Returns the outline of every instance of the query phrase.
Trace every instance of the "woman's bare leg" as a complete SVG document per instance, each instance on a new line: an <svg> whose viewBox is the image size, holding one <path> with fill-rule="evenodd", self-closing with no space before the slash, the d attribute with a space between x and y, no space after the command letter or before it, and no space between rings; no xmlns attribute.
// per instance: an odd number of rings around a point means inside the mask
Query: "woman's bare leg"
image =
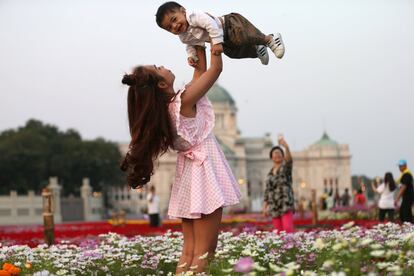
<svg viewBox="0 0 414 276"><path fill-rule="evenodd" d="M191 267L193 267L192 271L197 272L203 272L205 268L208 263L208 259L214 255L217 244L219 229L222 217L222 208L219 208L212 213L208 215L203 215L201 219L196 219L193 221L193 225L195 241L194 253L192 262ZM202 259L198 258L203 255L208 252L208 258Z"/></svg>
<svg viewBox="0 0 414 276"><path fill-rule="evenodd" d="M193 219L184 219L183 217L182 222L182 230L184 238L184 241L182 254L178 263L176 270L176 274L178 275L184 272L188 271L193 259L194 251L194 234Z"/></svg>

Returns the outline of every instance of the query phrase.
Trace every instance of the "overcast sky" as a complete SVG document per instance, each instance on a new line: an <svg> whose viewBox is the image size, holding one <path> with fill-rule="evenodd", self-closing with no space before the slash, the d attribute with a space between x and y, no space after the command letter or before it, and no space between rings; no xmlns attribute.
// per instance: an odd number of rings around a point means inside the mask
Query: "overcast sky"
<svg viewBox="0 0 414 276"><path fill-rule="evenodd" d="M365 0L243 1L239 0L191 1L187 0L179 2L188 9L206 11L218 15L234 12L242 13L264 33L281 32L286 45L286 55L281 61L270 55L269 66L262 66L259 60L234 60L224 57L224 70L218 82L233 95L238 107L238 124L243 136L259 137L270 131L274 137L283 132L293 150L301 150L320 138L325 129L336 142L350 144L353 174L382 175L386 171L397 173L396 162L405 157L414 170L414 15L414 0ZM152 64L163 65L175 72L177 88L191 79L192 70L186 63L185 49L177 37L162 30L156 25L154 14L163 1L119 0L0 0L0 131L21 126L31 117L56 125L61 129L75 128L87 139L99 137L114 141L128 141L126 106L126 88L120 84L121 76L136 64Z"/></svg>

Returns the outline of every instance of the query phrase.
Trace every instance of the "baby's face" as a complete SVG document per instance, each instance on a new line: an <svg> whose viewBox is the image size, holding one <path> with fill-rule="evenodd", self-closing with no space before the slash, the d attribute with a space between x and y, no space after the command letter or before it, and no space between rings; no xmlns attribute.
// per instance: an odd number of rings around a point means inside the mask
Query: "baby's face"
<svg viewBox="0 0 414 276"><path fill-rule="evenodd" d="M163 19L161 23L162 28L176 35L180 34L186 31L188 27L188 23L186 17L186 13L184 8L179 8L181 9L176 9L166 14Z"/></svg>

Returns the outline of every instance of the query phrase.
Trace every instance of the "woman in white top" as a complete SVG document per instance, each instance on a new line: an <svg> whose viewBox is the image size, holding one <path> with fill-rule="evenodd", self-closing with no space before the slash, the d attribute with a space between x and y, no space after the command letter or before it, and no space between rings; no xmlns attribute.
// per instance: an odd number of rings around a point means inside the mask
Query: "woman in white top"
<svg viewBox="0 0 414 276"><path fill-rule="evenodd" d="M380 198L378 202L379 212L379 219L382 223L384 220L387 213L389 221L394 221L394 214L395 210L394 201L394 193L396 189L396 185L392 173L386 172L384 179L384 183L381 183L377 188L372 182L372 187L373 191L380 194Z"/></svg>
<svg viewBox="0 0 414 276"><path fill-rule="evenodd" d="M160 198L156 195L155 190L155 186L151 186L149 192L147 196L147 205L149 218L150 226L153 227L159 227L160 225L159 206Z"/></svg>

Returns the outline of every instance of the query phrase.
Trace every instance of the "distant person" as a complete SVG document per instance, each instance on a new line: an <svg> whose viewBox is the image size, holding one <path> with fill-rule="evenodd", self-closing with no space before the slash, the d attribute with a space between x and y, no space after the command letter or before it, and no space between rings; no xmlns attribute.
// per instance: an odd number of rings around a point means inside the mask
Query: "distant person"
<svg viewBox="0 0 414 276"><path fill-rule="evenodd" d="M349 189L347 188L345 188L344 192L341 197L341 202L342 206L349 206L350 204L351 196L349 192Z"/></svg>
<svg viewBox="0 0 414 276"><path fill-rule="evenodd" d="M339 207L341 204L341 198L340 196L338 187L335 188L334 199L334 207Z"/></svg>
<svg viewBox="0 0 414 276"><path fill-rule="evenodd" d="M408 169L406 160L403 159L398 162L399 169L402 173L399 180L400 184L400 189L398 193L395 202L396 207L402 197L402 200L399 213L401 222L408 222L412 223L412 212L413 196L414 198L413 191L413 175Z"/></svg>
<svg viewBox="0 0 414 276"><path fill-rule="evenodd" d="M331 181L330 186L328 192L328 196L333 196L334 193L333 184Z"/></svg>
<svg viewBox="0 0 414 276"><path fill-rule="evenodd" d="M396 186L392 173L387 172L384 177L384 182L377 187L371 182L372 190L377 193L381 195L380 196L378 203L379 212L378 217L379 215L379 221L383 222L387 214L388 220L392 222L394 221L394 211L395 213L394 197Z"/></svg>
<svg viewBox="0 0 414 276"><path fill-rule="evenodd" d="M149 218L150 226L153 227L159 227L160 225L160 217L159 212L160 214L159 207L160 200L158 196L157 194L156 196L156 191L155 186L151 186L149 192L147 196L147 206Z"/></svg>
<svg viewBox="0 0 414 276"><path fill-rule="evenodd" d="M279 138L279 145L272 148L270 152L270 157L273 161L273 166L266 178L266 187L264 197L263 215L267 216L271 215L274 228L278 231L283 231L290 233L294 231L293 223L294 201L294 197L292 183L292 165L293 167L292 159L289 147L283 138ZM281 146L286 150L284 151Z"/></svg>
<svg viewBox="0 0 414 276"><path fill-rule="evenodd" d="M328 193L328 197L324 200L326 200L326 208L327 210L331 210L334 206L334 197L333 193Z"/></svg>
<svg viewBox="0 0 414 276"><path fill-rule="evenodd" d="M364 206L365 208L366 204L366 197L363 191L363 189L359 188L361 189L358 189L355 195L354 201L354 205L360 206Z"/></svg>
<svg viewBox="0 0 414 276"><path fill-rule="evenodd" d="M324 189L322 194L320 198L321 211L322 210L326 210L327 208L327 199L329 195L328 194L328 189L326 183L325 184Z"/></svg>

